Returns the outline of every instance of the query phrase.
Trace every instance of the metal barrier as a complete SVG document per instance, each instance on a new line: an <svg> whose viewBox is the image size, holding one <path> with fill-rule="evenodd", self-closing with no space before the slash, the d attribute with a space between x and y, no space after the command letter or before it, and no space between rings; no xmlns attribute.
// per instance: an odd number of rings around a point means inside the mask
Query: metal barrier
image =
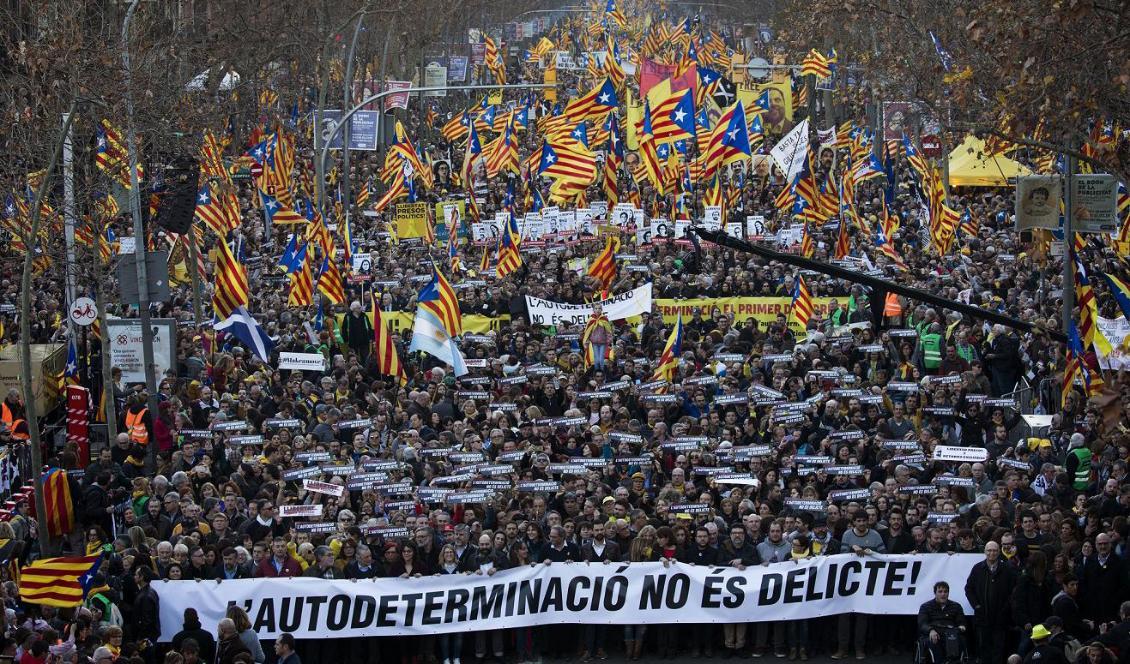
<svg viewBox="0 0 1130 664"><path fill-rule="evenodd" d="M1012 398L1017 405L1019 410L1022 414L1033 414L1035 410L1033 402L1034 392L1034 388L1030 385L1025 377L1022 377L1013 391L1002 395L1005 398Z"/></svg>

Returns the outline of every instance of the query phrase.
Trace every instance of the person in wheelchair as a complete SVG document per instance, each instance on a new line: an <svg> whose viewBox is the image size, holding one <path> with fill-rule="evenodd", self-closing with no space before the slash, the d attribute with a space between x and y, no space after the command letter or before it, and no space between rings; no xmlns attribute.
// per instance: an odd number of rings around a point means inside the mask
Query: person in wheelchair
<svg viewBox="0 0 1130 664"><path fill-rule="evenodd" d="M936 664L961 660L965 651L964 633L966 629L964 611L958 603L949 599L950 586L946 581L940 581L934 584L934 598L921 606L918 615L919 643L919 662L932 662Z"/></svg>

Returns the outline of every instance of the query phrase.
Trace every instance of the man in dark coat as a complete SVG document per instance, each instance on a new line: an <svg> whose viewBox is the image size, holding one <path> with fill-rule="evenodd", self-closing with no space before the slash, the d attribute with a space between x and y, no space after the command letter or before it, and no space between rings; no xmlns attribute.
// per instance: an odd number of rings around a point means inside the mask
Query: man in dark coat
<svg viewBox="0 0 1130 664"><path fill-rule="evenodd" d="M698 527L695 532L693 542L684 549L680 558L680 562L691 564L707 566L714 566L720 564L719 551L709 543L710 537L709 531L704 527ZM713 656L713 647L717 640L714 634L715 628L707 624L686 625L684 636L691 646L691 657L697 657L702 654L709 658Z"/></svg>
<svg viewBox="0 0 1130 664"><path fill-rule="evenodd" d="M993 396L1000 396L1012 390L1018 381L1023 368L1019 350L1019 343L1013 333L1002 325L993 326L993 338L988 344L988 351L984 356L990 375Z"/></svg>
<svg viewBox="0 0 1130 664"><path fill-rule="evenodd" d="M192 639L196 643L199 650L199 654L201 662L213 662L215 658L215 640L212 634L202 628L196 609L191 607L184 610L183 619L183 629L174 636L172 642L173 649L179 651L185 640Z"/></svg>
<svg viewBox="0 0 1130 664"><path fill-rule="evenodd" d="M973 566L965 586L966 597L974 610L978 655L983 664L998 664L1004 660L1011 627L1011 608L1010 601L1016 582L1016 574L1013 567L1000 560L1000 544L992 540L985 545L985 560Z"/></svg>
<svg viewBox="0 0 1130 664"><path fill-rule="evenodd" d="M366 362L374 337L372 325L360 302L355 301L351 304L349 313L343 319L341 325L341 332L342 338L349 347L351 351L357 354L362 365Z"/></svg>
<svg viewBox="0 0 1130 664"><path fill-rule="evenodd" d="M156 644L161 634L159 614L159 597L151 586L151 582L155 575L152 569L143 566L137 568L134 574L134 580L139 590L133 603L134 627L134 632L130 637L133 641L149 640L152 644Z"/></svg>
<svg viewBox="0 0 1130 664"><path fill-rule="evenodd" d="M960 651L960 634L966 630L964 611L959 604L949 599L950 586L946 581L940 581L934 584L934 599L926 602L920 608L917 621L920 638L925 639L925 643L931 654L934 662L942 662L947 660L947 655L951 653L955 655Z"/></svg>
<svg viewBox="0 0 1130 664"><path fill-rule="evenodd" d="M85 489L82 496L81 515L81 521L84 527L99 526L105 533L113 533L111 516L113 509L112 499L108 491L112 480L111 473L106 470L99 472L93 484Z"/></svg>
<svg viewBox="0 0 1130 664"><path fill-rule="evenodd" d="M1090 620L1082 618L1078 603L1079 589L1078 579L1072 574L1067 574L1063 579L1061 592L1052 599L1052 615L1062 620L1064 631L1073 637L1082 641L1093 635L1094 623Z"/></svg>
<svg viewBox="0 0 1130 664"><path fill-rule="evenodd" d="M1080 576L1080 596L1084 615L1096 624L1111 622L1118 618L1119 603L1128 596L1127 566L1119 556L1113 554L1113 547L1110 535L1104 532L1095 537L1095 555L1089 558L1078 572Z"/></svg>

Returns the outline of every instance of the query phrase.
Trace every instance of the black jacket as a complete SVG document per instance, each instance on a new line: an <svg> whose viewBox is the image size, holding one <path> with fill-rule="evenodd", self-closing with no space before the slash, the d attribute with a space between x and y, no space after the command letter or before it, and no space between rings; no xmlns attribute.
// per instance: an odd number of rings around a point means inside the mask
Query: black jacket
<svg viewBox="0 0 1130 664"><path fill-rule="evenodd" d="M155 644L161 635L159 613L159 598L151 586L147 586L139 590L133 604L133 622L135 629L132 638L138 640L147 638Z"/></svg>
<svg viewBox="0 0 1130 664"><path fill-rule="evenodd" d="M683 549L680 561L686 563L711 566L719 564L719 550L709 545L700 549L696 543L692 543Z"/></svg>
<svg viewBox="0 0 1130 664"><path fill-rule="evenodd" d="M383 576L381 567L374 559L368 570L362 570L355 559L345 566L343 572L346 579L354 579L379 578Z"/></svg>
<svg viewBox="0 0 1130 664"><path fill-rule="evenodd" d="M965 625L965 617L962 607L956 602L948 599L944 604L940 604L932 598L920 607L917 620L919 632L922 636L928 635L931 629L944 628L957 628Z"/></svg>
<svg viewBox="0 0 1130 664"><path fill-rule="evenodd" d="M1018 579L1012 596L1013 624L1022 628L1026 625L1036 625L1041 623L1043 619L1050 615L1051 607L1051 601L1057 590L1056 585L1050 577L1045 577L1043 584L1037 584L1028 573L1022 573Z"/></svg>
<svg viewBox="0 0 1130 664"><path fill-rule="evenodd" d="M1081 569L1079 592L1081 607L1085 616L1097 622L1106 622L1118 619L1119 604L1130 594L1130 585L1127 580L1127 567L1123 560L1111 553L1104 564L1100 564L1097 556L1088 559Z"/></svg>
<svg viewBox="0 0 1130 664"><path fill-rule="evenodd" d="M720 562L727 564L736 559L740 559L742 565L747 566L752 566L760 563L760 558L756 549L748 540L743 542L743 546L739 548L734 547L732 540L728 539L721 544L719 558Z"/></svg>
<svg viewBox="0 0 1130 664"><path fill-rule="evenodd" d="M599 554L596 552L592 542L586 542L581 550L582 556L586 562L619 562L622 558L621 550L619 544L606 538L604 544L604 550Z"/></svg>
<svg viewBox="0 0 1130 664"><path fill-rule="evenodd" d="M112 505L111 497L106 489L96 484L92 484L84 490L82 497L82 516L81 520L85 527L96 525L100 526L106 534L112 534L110 514L105 510Z"/></svg>
<svg viewBox="0 0 1130 664"><path fill-rule="evenodd" d="M1069 662L1062 648L1052 643L1042 643L1034 648L1024 659L1025 664L1068 664ZM1079 659L1085 660L1085 655Z"/></svg>
<svg viewBox="0 0 1130 664"><path fill-rule="evenodd" d="M1092 630L1083 623L1077 601L1062 590L1052 601L1052 615L1062 618L1064 632L1082 641L1091 635Z"/></svg>
<svg viewBox="0 0 1130 664"><path fill-rule="evenodd" d="M965 585L966 596L975 613L978 625L983 626L1008 627L1011 623L1011 609L1010 602L1016 582L1016 573L1013 567L1002 559L997 563L995 572L991 570L985 561L978 562L972 569Z"/></svg>
<svg viewBox="0 0 1130 664"><path fill-rule="evenodd" d="M548 560L551 562L564 562L569 561L578 562L583 560L579 550L574 544L566 542L560 551L548 543L542 550L542 560Z"/></svg>
<svg viewBox="0 0 1130 664"><path fill-rule="evenodd" d="M217 651L216 664L233 664L236 656L242 653L250 653L249 649L244 644L238 635L228 640L220 640L217 646Z"/></svg>
<svg viewBox="0 0 1130 664"><path fill-rule="evenodd" d="M193 639L199 646L200 662L213 662L215 658L216 641L211 633L202 629L199 620L185 620L183 630L177 633L172 640L173 649L179 651L185 639Z"/></svg>

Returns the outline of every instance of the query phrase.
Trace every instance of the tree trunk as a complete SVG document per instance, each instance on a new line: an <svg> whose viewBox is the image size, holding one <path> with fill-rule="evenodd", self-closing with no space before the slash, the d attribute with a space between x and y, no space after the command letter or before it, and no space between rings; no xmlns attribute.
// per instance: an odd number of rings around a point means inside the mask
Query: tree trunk
<svg viewBox="0 0 1130 664"><path fill-rule="evenodd" d="M20 380L23 396L30 439L31 464L35 489L35 501L40 549L40 555L46 557L54 552L55 548L47 529L46 505L43 493L43 459L36 401L36 396L32 382L31 339L31 295L33 267L38 236L42 220L40 210L52 175L62 155L63 145L73 120L78 100L72 100L61 130L55 141L51 159L45 170L31 205L30 221L21 278L19 335L21 373ZM54 376L46 376L44 380L53 380Z"/></svg>

